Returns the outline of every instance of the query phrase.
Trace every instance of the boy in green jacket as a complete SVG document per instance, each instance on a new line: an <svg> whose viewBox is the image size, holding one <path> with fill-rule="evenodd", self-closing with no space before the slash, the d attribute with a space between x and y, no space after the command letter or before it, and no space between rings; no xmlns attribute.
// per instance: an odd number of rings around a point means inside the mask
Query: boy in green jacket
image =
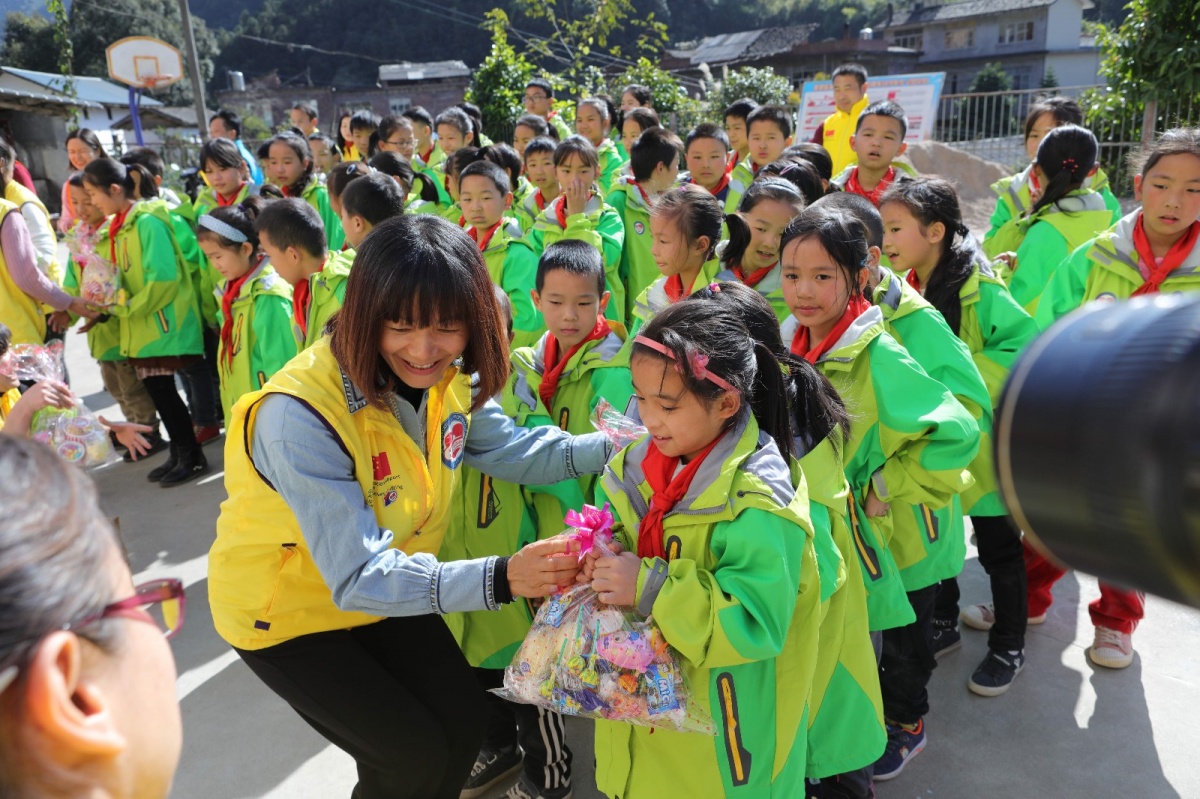
<svg viewBox="0 0 1200 799"><path fill-rule="evenodd" d="M625 230L625 235L619 272L626 276L627 298L632 302L652 283L661 276L652 253L652 237L650 229L650 211L656 200L675 185L679 172L679 160L683 153L682 143L674 133L661 127L646 130L631 146L630 160L632 175L620 176L606 199L621 217ZM625 310L627 320L632 317L632 307Z"/></svg>
<svg viewBox="0 0 1200 799"><path fill-rule="evenodd" d="M725 211L730 214L737 211L742 195L753 181L760 168L779 159L785 149L792 145L794 128L791 112L783 106L767 105L755 108L746 118L746 123L749 155L735 166L732 174L730 188L725 200Z"/></svg>
<svg viewBox="0 0 1200 799"><path fill-rule="evenodd" d="M324 227L318 214L309 204L298 198L286 198L269 203L256 220L255 227L262 249L279 275L293 287L293 329L298 351L303 351L319 339L330 316L340 308L345 294L345 282L352 264L342 253L331 254L326 248Z"/></svg>
<svg viewBox="0 0 1200 799"><path fill-rule="evenodd" d="M404 214L404 197L396 181L386 174L376 172L355 180L346 187L341 199L341 219L348 247L340 255L352 263L356 249L375 226L387 219Z"/></svg>
<svg viewBox="0 0 1200 799"><path fill-rule="evenodd" d="M524 233L528 232L533 226L536 219L561 192L556 178L553 160L557 142L547 137L538 137L528 143L522 156L525 167L525 176L531 186L531 190L522 201L514 206L515 215Z"/></svg>

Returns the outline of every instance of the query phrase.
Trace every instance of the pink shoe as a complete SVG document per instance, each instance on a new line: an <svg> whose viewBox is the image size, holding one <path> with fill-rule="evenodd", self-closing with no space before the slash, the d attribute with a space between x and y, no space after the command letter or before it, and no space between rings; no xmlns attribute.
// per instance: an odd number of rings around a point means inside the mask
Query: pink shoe
<svg viewBox="0 0 1200 799"><path fill-rule="evenodd" d="M1089 657L1093 663L1100 666L1113 669L1120 669L1128 667L1132 663L1134 652L1131 641L1131 635L1101 626L1096 626L1093 646L1088 651Z"/></svg>

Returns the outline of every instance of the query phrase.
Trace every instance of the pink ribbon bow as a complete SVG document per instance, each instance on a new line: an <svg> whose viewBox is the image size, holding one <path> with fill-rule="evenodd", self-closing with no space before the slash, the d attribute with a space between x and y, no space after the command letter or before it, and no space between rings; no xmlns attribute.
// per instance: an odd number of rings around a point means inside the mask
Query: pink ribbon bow
<svg viewBox="0 0 1200 799"><path fill-rule="evenodd" d="M578 557L581 562L597 542L606 544L612 540L611 528L615 520L608 503L601 509L585 504L581 511L569 510L564 518L564 523L576 531L570 535L571 539L579 542L580 546Z"/></svg>

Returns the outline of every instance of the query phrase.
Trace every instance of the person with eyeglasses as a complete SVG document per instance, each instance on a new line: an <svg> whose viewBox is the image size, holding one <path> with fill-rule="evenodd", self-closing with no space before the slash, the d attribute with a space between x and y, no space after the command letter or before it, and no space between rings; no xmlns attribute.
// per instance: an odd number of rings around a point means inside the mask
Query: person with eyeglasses
<svg viewBox="0 0 1200 799"><path fill-rule="evenodd" d="M378 150L384 152L391 152L399 154L406 160L411 160L416 148L416 136L411 120L403 116L397 115L390 115L381 119L378 128Z"/></svg>
<svg viewBox="0 0 1200 799"><path fill-rule="evenodd" d="M182 728L175 684L176 670L168 639L178 632L184 622L184 588L178 580L159 580L136 587L118 537L98 505L96 488L83 471L65 463L47 448L34 442L0 435L0 508L0 612L0 795L30 797L104 796L113 799L166 799L181 754Z"/></svg>
<svg viewBox="0 0 1200 799"><path fill-rule="evenodd" d="M539 116L552 126L557 133L557 139L562 142L574 133L559 112L553 108L554 92L552 85L547 79L534 77L529 80L525 89L523 101L527 113Z"/></svg>

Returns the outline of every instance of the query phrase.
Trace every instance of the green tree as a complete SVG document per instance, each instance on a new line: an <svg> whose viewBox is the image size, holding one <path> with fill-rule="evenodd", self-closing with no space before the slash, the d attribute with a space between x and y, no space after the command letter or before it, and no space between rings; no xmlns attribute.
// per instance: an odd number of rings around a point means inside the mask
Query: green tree
<svg viewBox="0 0 1200 799"><path fill-rule="evenodd" d="M968 89L968 94L981 95L967 98L960 102L954 125L955 139L989 138L1015 135L1019 128L1014 112L1014 98L1004 92L1011 92L1013 88L1012 80L999 61L986 64L974 77Z"/></svg>
<svg viewBox="0 0 1200 799"><path fill-rule="evenodd" d="M534 66L512 47L507 37L508 17L501 9L494 9L488 13L488 25L492 34L492 50L479 67L473 71L465 99L478 105L482 114L485 134L495 141L510 141L515 121L523 112L522 99L527 82L534 75Z"/></svg>
<svg viewBox="0 0 1200 799"><path fill-rule="evenodd" d="M790 82L769 68L761 69L750 67L742 67L731 71L724 71L721 77L708 81L707 99L714 119L720 116L724 109L741 98L748 97L761 104L785 104L792 89Z"/></svg>
<svg viewBox="0 0 1200 799"><path fill-rule="evenodd" d="M44 16L19 12L10 12L6 15L4 37L0 58L6 66L54 73L58 72L58 48L55 42L55 30L51 21Z"/></svg>
<svg viewBox="0 0 1200 799"><path fill-rule="evenodd" d="M1047 66L1038 88L1047 89L1057 89L1060 85L1052 66Z"/></svg>

